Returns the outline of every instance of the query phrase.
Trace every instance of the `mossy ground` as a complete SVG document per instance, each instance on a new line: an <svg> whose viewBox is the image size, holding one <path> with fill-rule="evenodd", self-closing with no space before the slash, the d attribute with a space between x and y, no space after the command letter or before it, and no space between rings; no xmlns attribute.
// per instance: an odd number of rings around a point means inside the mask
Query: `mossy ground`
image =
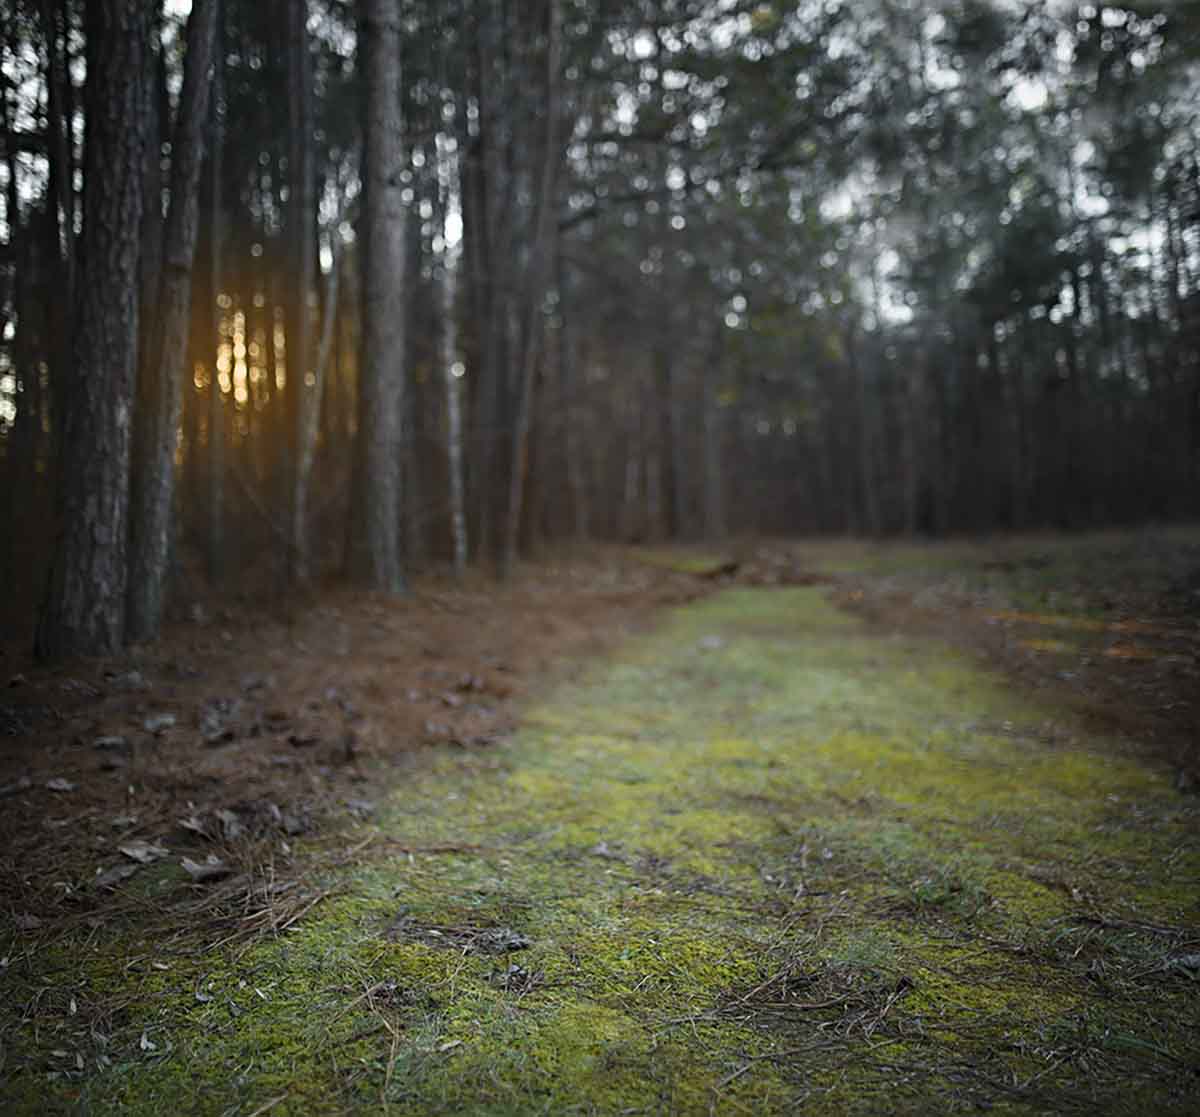
<svg viewBox="0 0 1200 1117"><path fill-rule="evenodd" d="M1195 805L1126 745L1043 733L1052 711L940 644L875 634L810 588L731 590L684 609L532 710L514 741L489 751L446 755L399 786L375 823L378 847L397 851L325 882L336 894L283 937L243 949L190 952L145 941L136 927L100 929L30 953L12 939L4 971L9 1015L22 1010L28 1023L7 1032L3 1111L235 1114L406 1113L943 1113L985 1108L1001 1112L1195 1112L1198 1077L1200 868Z"/></svg>

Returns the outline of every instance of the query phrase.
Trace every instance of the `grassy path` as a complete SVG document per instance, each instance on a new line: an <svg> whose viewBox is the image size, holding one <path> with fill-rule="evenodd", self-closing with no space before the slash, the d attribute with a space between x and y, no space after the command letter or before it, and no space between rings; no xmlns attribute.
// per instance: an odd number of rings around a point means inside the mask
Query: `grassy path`
<svg viewBox="0 0 1200 1117"><path fill-rule="evenodd" d="M88 1073L10 1079L6 1112L260 1113L533 1114L799 1113L1096 1112L1195 1112L1200 1044L1200 860L1195 801L1116 745L1077 739L1078 729L943 647L873 633L831 607L817 589L732 590L682 611L531 713L516 741L492 751L448 756L401 788L377 819L376 847L389 852L350 876L329 881L339 892L276 942L128 969L131 935L93 936L40 959L47 1004L121 1004L92 1029L105 1043L81 1052Z"/></svg>

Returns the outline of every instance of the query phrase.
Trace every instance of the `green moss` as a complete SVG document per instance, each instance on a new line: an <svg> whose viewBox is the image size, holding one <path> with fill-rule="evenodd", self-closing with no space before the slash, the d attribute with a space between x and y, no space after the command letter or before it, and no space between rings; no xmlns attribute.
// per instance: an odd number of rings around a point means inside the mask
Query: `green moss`
<svg viewBox="0 0 1200 1117"><path fill-rule="evenodd" d="M1073 1108L1083 1095L1105 1111L1185 1110L1190 1038L1200 1019L1175 947L1198 932L1196 807L1174 795L1164 775L1102 740L1049 748L1031 727L1065 717L938 645L875 636L812 589L733 590L682 611L531 711L519 736L500 750L443 756L398 788L374 825L397 845L462 852L400 853L326 883L338 892L278 941L194 954L144 942L136 925L17 957L7 971L18 1002L41 1013L7 1016L5 1112L247 1113L278 1098L271 1113L536 1113L708 1112L925 1113L980 1105L1007 1113Z"/></svg>

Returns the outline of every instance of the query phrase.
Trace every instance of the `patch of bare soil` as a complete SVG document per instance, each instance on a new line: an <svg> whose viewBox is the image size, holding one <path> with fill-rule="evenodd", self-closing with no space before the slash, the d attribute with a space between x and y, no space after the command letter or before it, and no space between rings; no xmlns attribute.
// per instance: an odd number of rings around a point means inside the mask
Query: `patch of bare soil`
<svg viewBox="0 0 1200 1117"><path fill-rule="evenodd" d="M161 641L117 658L46 668L33 662L23 648L5 648L0 668L0 903L24 929L151 908L161 915L170 897L177 924L216 913L228 925L278 928L320 897L295 886L291 846L364 817L411 766L429 762L441 748L484 750L511 731L523 702L629 632L644 626L659 607L691 600L711 587L693 575L632 562L622 551L602 551L529 566L504 587L476 574L460 583L444 578L419 578L408 597L391 601L333 589L311 598L289 624L274 610L226 600L197 601Z"/></svg>

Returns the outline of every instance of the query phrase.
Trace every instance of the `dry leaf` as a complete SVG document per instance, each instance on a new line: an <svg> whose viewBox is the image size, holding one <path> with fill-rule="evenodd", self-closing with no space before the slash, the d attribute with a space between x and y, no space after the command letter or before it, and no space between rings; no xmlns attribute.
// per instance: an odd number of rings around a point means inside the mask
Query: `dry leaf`
<svg viewBox="0 0 1200 1117"><path fill-rule="evenodd" d="M118 735L104 735L95 738L92 744L94 748L101 750L107 750L112 751L125 749L128 744L127 740L124 736Z"/></svg>
<svg viewBox="0 0 1200 1117"><path fill-rule="evenodd" d="M141 864L148 864L167 855L169 851L163 847L144 840L135 840L118 847L121 852L131 859Z"/></svg>
<svg viewBox="0 0 1200 1117"><path fill-rule="evenodd" d="M181 865L194 881L198 883L216 879L227 875L232 871L219 857L210 854L202 864L186 857L181 860Z"/></svg>
<svg viewBox="0 0 1200 1117"><path fill-rule="evenodd" d="M0 798L5 798L22 792L28 790L34 785L30 777L24 776L10 783L0 786Z"/></svg>
<svg viewBox="0 0 1200 1117"><path fill-rule="evenodd" d="M216 818L220 821L223 835L226 841L233 841L243 833L245 829L236 813L230 810L222 808L215 812Z"/></svg>
<svg viewBox="0 0 1200 1117"><path fill-rule="evenodd" d="M141 865L119 864L107 870L99 873L96 879L96 884L100 887L111 887L130 877L138 871Z"/></svg>
<svg viewBox="0 0 1200 1117"><path fill-rule="evenodd" d="M146 732L154 734L160 734L173 727L176 723L176 715L169 713L159 713L146 717L143 722L143 727Z"/></svg>

